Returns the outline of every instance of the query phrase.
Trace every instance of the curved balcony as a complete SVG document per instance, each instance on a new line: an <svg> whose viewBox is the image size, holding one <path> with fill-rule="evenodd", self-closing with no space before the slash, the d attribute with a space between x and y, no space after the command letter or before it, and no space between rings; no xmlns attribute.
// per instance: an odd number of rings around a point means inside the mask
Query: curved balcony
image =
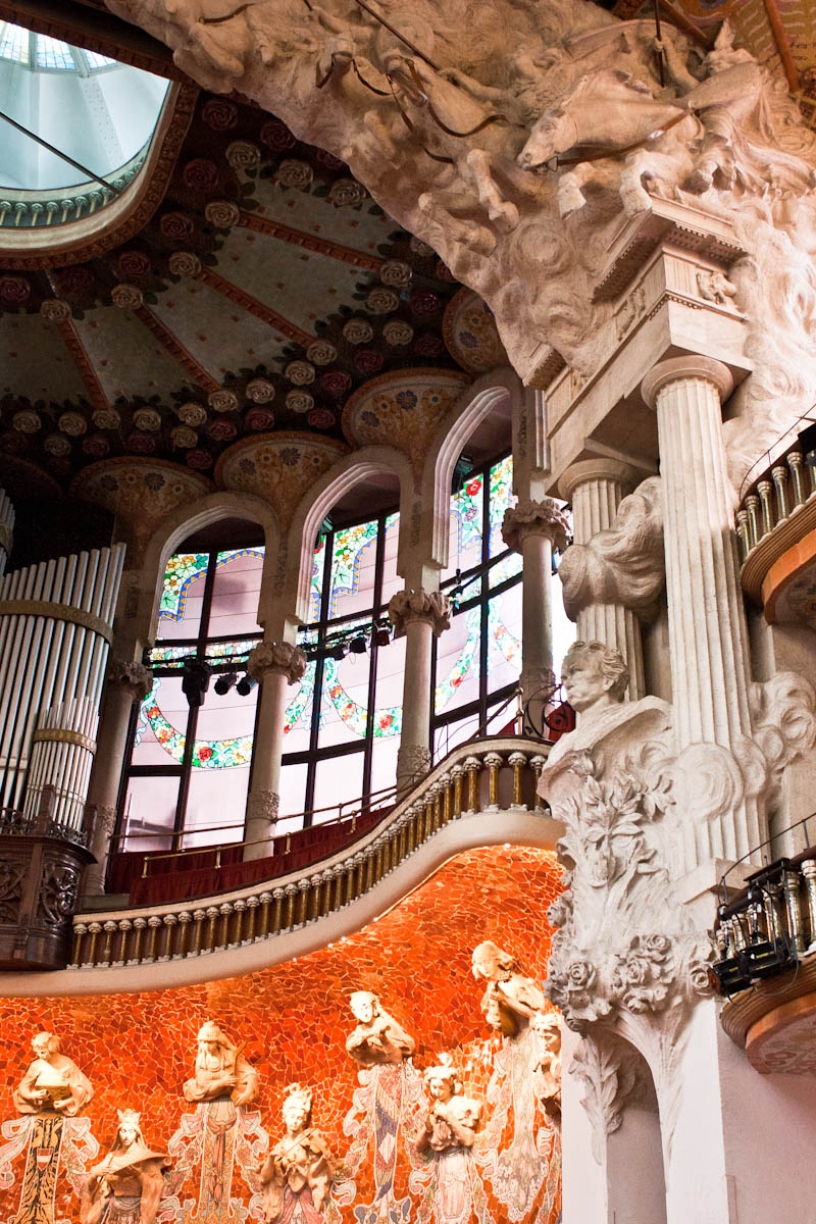
<svg viewBox="0 0 816 1224"><path fill-rule="evenodd" d="M747 886L729 904L721 906L714 935L719 957L712 966L723 993L728 997L720 1018L727 1034L744 1049L751 1064L760 1072L811 1072L816 1069L816 1053L813 1046L813 1027L816 1020L816 848L811 847L796 857L780 859L748 877Z"/></svg>
<svg viewBox="0 0 816 1224"><path fill-rule="evenodd" d="M184 903L75 915L69 971L37 978L37 992L51 994L160 988L245 973L304 954L374 921L449 859L467 849L494 844L529 844L553 851L561 829L535 791L550 745L513 736L463 744L433 771L371 831L337 854L273 881ZM3 978L2 989L6 996L34 993L24 978Z"/></svg>
<svg viewBox="0 0 816 1224"><path fill-rule="evenodd" d="M763 606L768 623L801 622L812 624L813 593L810 589L816 581L816 457L813 421L801 421L802 431L794 441L787 440L787 446L749 486L741 501L736 517L742 567L741 577L744 593Z"/></svg>

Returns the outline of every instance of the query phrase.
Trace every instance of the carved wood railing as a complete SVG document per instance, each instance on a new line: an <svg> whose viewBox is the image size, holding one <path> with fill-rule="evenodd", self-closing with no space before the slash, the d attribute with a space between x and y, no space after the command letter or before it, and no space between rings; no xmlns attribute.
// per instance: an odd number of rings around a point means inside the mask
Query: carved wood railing
<svg viewBox="0 0 816 1224"><path fill-rule="evenodd" d="M498 822L503 811L522 810L549 813L545 804L537 797L536 788L550 745L514 737L463 744L422 780L376 829L332 858L304 870L239 892L189 903L106 914L76 914L73 925L74 943L69 969L148 965L241 947L299 929L339 911L367 893L449 824L479 813L495 813Z"/></svg>

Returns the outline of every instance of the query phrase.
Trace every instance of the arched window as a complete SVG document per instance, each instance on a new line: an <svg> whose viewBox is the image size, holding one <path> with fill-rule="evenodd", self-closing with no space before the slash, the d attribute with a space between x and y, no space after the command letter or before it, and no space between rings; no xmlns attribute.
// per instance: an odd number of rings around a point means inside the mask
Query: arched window
<svg viewBox="0 0 816 1224"><path fill-rule="evenodd" d="M512 458L508 457L469 472L451 498L449 564L440 584L453 603L452 627L435 640L434 656L434 702L432 714L433 752L435 761L486 725L492 735L513 722L516 706L507 700L517 688L521 670L521 558L506 548L500 533L505 511L515 502L512 491Z"/></svg>
<svg viewBox="0 0 816 1224"><path fill-rule="evenodd" d="M336 817L336 805L394 785L401 724L405 643L391 641L387 615L388 600L403 585L396 572L400 514L383 512L362 522L335 528L328 522L319 535L314 554L310 620L297 639L309 658L307 673L287 709L281 789L281 815L305 812L305 824Z"/></svg>
<svg viewBox="0 0 816 1224"><path fill-rule="evenodd" d="M250 649L261 638L257 614L264 550L256 527L233 523L229 531L219 524L221 536L247 540L243 547L219 548L211 532L190 539L168 561L163 580L156 645L149 656L154 677L152 691L138 709L131 759L125 776L121 850L182 849L241 839L251 763L258 689L244 681L242 666Z"/></svg>

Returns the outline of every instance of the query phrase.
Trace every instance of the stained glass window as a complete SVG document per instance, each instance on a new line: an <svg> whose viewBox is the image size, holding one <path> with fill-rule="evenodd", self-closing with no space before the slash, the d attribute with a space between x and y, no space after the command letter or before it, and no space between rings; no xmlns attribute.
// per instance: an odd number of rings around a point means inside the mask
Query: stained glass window
<svg viewBox="0 0 816 1224"><path fill-rule="evenodd" d="M150 657L154 678L151 692L139 708L128 775L122 849L179 849L241 839L252 754L258 688L241 693L234 681L242 674L248 653L260 638L257 614L264 550L257 547L214 552L178 552L167 561L160 599L158 641ZM212 673L201 705L191 707L183 690L183 669L188 661L207 664ZM146 841L143 834L156 834Z"/></svg>
<svg viewBox="0 0 816 1224"><path fill-rule="evenodd" d="M472 472L451 500L451 544L448 569L443 576L442 586L455 605L450 629L436 639L434 666L433 747L435 760L480 730L495 734L514 719L515 703L503 708L518 685L521 669L521 558L506 548L500 533L506 509L514 504L512 461L510 455L478 472Z"/></svg>
<svg viewBox="0 0 816 1224"><path fill-rule="evenodd" d="M287 707L284 747L281 811L283 830L288 815L314 824L337 816L336 805L343 799L354 799L395 782L395 756L401 731L404 643L392 643L387 632L387 601L403 584L396 571L400 515L390 514L321 534L314 552L310 608L313 621L301 631L300 644L311 660L304 679ZM393 766L387 764L388 750L381 747L386 741L394 746L390 754Z"/></svg>

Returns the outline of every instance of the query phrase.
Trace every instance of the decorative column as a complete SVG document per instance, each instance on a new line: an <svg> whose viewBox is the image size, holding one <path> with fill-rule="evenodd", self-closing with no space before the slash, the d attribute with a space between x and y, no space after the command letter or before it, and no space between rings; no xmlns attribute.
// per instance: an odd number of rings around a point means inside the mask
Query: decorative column
<svg viewBox="0 0 816 1224"><path fill-rule="evenodd" d="M432 699L432 640L450 626L450 606L447 597L439 591L406 590L395 593L389 604L389 619L394 626L396 637L406 636L406 649L401 744L398 752L397 775L398 794L407 791L431 767L430 726Z"/></svg>
<svg viewBox="0 0 816 1224"><path fill-rule="evenodd" d="M97 749L90 783L87 811L93 814L93 831L90 849L97 861L89 866L84 876L83 891L85 896L103 894L105 873L110 841L116 823L117 805L133 704L143 700L152 689L152 675L142 663L112 657L108 669L108 681L97 739Z"/></svg>
<svg viewBox="0 0 816 1224"><path fill-rule="evenodd" d="M565 470L559 481L559 492L572 506L574 542L580 545L586 544L600 532L612 528L621 500L639 481L641 474L632 466L609 458L599 457L575 463ZM635 611L619 603L591 602L577 611L577 633L580 640L598 640L618 649L626 660L630 674L628 693L629 699L636 700L645 695L645 684L641 630Z"/></svg>
<svg viewBox="0 0 816 1224"><path fill-rule="evenodd" d="M246 812L244 860L251 860L266 857L268 841L278 817L280 798L279 790L284 731L287 687L302 680L307 666L305 655L298 647L285 642L263 641L250 651L247 661L247 674L260 684L256 735L254 743L251 783Z"/></svg>
<svg viewBox="0 0 816 1224"><path fill-rule="evenodd" d="M526 704L544 689L552 690L556 683L553 667L552 563L554 548L563 552L567 546L569 525L567 516L554 499L546 498L539 501L525 500L506 510L502 526L502 538L509 548L522 556L522 662L521 683L523 700ZM543 703L546 697L541 693Z"/></svg>
<svg viewBox="0 0 816 1224"><path fill-rule="evenodd" d="M727 475L721 418L721 401L733 390L733 378L726 365L706 357L689 355L660 362L641 384L645 401L657 411L664 504L666 571L673 698L673 721L678 752L703 744L719 746L725 753L686 753L690 772L718 777L724 790L718 810L708 821L701 821L699 811L688 811L688 822L699 824L696 859L739 859L763 839L756 799L741 798L741 771L737 764L752 733L748 697L750 671L743 601L738 577L732 491ZM728 798L730 771L733 800Z"/></svg>

